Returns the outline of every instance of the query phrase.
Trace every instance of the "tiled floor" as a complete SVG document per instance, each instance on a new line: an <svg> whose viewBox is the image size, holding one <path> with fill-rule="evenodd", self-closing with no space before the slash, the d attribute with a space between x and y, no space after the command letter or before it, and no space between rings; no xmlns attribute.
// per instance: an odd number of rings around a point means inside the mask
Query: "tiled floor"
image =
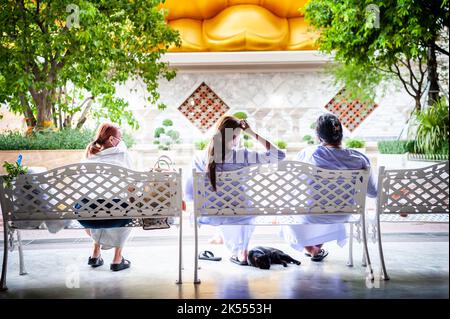
<svg viewBox="0 0 450 319"><path fill-rule="evenodd" d="M175 227L169 230L146 232L136 229L123 254L132 261L132 268L115 274L109 270L109 263L112 257L112 251L104 251L105 266L95 269L88 267L86 263L90 248L89 239L79 231L69 231L70 237L48 235L44 230L39 237L33 232L22 232L26 243L25 258L28 275L18 276L18 255L16 250L10 256L8 274L8 291L0 293L0 298L233 298L241 299L256 298L449 298L449 242L448 225L436 226L426 233L416 230L425 228L419 224L410 232L401 231L388 233L384 236L387 264L392 280L384 282L377 277L373 284L365 281L365 268L360 266L361 254L361 245L355 244L355 267L346 267L347 247L341 248L333 244L326 245L331 254L321 263L313 263L301 253L290 248L268 227L256 231L250 246L268 245L280 248L302 262L301 266L289 265L286 269L278 265L268 270L239 266L228 261L229 256L224 246L206 244L208 238L213 232L212 227L203 226L200 230L200 250L207 249L224 258L220 262L200 261L200 285L193 285L193 238L188 226L184 238L184 285L174 284L177 277L177 231ZM376 245L369 243L376 274L380 271Z"/></svg>

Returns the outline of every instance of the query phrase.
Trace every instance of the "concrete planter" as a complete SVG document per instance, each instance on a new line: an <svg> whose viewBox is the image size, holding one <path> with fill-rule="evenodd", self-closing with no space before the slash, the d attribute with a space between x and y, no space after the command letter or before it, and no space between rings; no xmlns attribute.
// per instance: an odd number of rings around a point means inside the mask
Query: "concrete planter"
<svg viewBox="0 0 450 319"><path fill-rule="evenodd" d="M15 162L19 154L23 154L23 159L22 161L23 165L30 167L43 167L50 169L74 163L80 162L84 158L85 150L12 150L8 151L0 151L0 161L2 165L4 161ZM0 174L4 174L5 172L3 168L4 167L0 167Z"/></svg>
<svg viewBox="0 0 450 319"><path fill-rule="evenodd" d="M74 163L78 163L84 158L85 152L84 150L16 150L12 151L0 151L0 164L5 161L12 162L16 162L18 154L23 154L23 165L30 167L43 167L50 169ZM137 150L131 149L130 152L134 167L139 170L147 170L153 167L158 157L158 151L152 150ZM0 174L4 174L5 172L2 166L0 169Z"/></svg>
<svg viewBox="0 0 450 319"><path fill-rule="evenodd" d="M406 154L378 154L377 157L377 166L379 167L383 166L387 169L399 169L406 168L406 160L407 162Z"/></svg>
<svg viewBox="0 0 450 319"><path fill-rule="evenodd" d="M425 161L432 162L447 161L449 158L448 153L447 155L439 154L420 154L408 153L407 156L408 160L415 161Z"/></svg>
<svg viewBox="0 0 450 319"><path fill-rule="evenodd" d="M435 162L425 161L413 160L409 160L407 154L378 154L377 159L377 167L383 166L387 169L402 169L421 168L435 164L433 163Z"/></svg>
<svg viewBox="0 0 450 319"><path fill-rule="evenodd" d="M10 151L0 151L0 164L3 164L4 161L15 162L19 154L23 154L23 165L30 167L43 167L50 169L79 162L84 158L85 150L12 150ZM168 155L175 161L176 165L180 165L190 163L192 154L183 155L180 151L160 151L153 149L130 149L129 152L135 169L145 171L152 168L159 156L163 154ZM0 174L4 174L5 172L2 166L0 169Z"/></svg>

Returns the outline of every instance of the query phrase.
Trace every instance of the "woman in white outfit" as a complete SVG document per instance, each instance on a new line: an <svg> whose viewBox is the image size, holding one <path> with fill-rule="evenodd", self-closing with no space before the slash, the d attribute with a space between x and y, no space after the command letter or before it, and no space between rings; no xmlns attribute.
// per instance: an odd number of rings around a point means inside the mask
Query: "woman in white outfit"
<svg viewBox="0 0 450 319"><path fill-rule="evenodd" d="M276 146L254 132L245 120L239 120L231 116L225 116L218 121L217 128L214 136L210 143L208 152L196 157L192 165L195 170L199 172L207 172L214 192L216 189L216 183L221 183L216 178L216 172L240 170L239 169L249 166L274 162L285 159L285 153L277 148ZM219 226L222 234L224 243L232 255L230 261L240 265L247 265L248 245L255 226L251 224L253 217L218 217L213 216L199 218L199 223ZM261 143L266 149L266 151L256 151L245 148L238 148L240 138L240 134L244 131ZM185 189L185 195L188 200L193 200L193 187L192 176L189 176Z"/></svg>
<svg viewBox="0 0 450 319"><path fill-rule="evenodd" d="M80 221L94 241L94 247L92 255L88 260L88 265L95 267L103 266L103 260L101 256L101 248L106 249L114 247L115 251L113 260L109 268L114 271L119 271L130 267L130 261L123 258L122 253L123 247L131 231L131 227L123 227L131 220L127 219L121 219L118 220ZM119 127L113 124L105 123L100 125L93 141L87 146L86 153L86 159L82 162L102 163L111 164L131 168L131 159L128 153L126 145L122 140L122 135Z"/></svg>
<svg viewBox="0 0 450 319"><path fill-rule="evenodd" d="M317 119L316 126L316 132L321 144L307 148L298 154L298 161L309 163L321 168L337 170L350 170L369 169L371 165L369 159L363 154L355 150L344 148L342 144L343 133L342 126L338 118L332 114L324 114ZM311 260L318 262L323 260L329 253L321 247L326 242L337 240L338 245L342 246L345 244L347 236L344 223L348 220L349 216L340 215L306 216L298 216L300 225L282 226L282 235L290 244L295 249L307 251L306 255L311 257ZM376 197L377 193L375 178L371 175L368 182L367 196L372 197Z"/></svg>

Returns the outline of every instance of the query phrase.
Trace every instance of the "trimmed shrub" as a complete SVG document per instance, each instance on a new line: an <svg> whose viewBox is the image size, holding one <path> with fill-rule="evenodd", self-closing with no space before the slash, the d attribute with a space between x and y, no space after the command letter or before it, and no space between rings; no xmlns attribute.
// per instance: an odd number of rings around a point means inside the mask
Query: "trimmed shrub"
<svg viewBox="0 0 450 319"><path fill-rule="evenodd" d="M237 112L232 115L238 119L242 120L246 120L248 117L247 113L243 112Z"/></svg>
<svg viewBox="0 0 450 319"><path fill-rule="evenodd" d="M154 136L155 138L159 138L161 134L164 134L165 133L165 129L162 127L157 127L154 132Z"/></svg>
<svg viewBox="0 0 450 319"><path fill-rule="evenodd" d="M281 149L286 149L287 147L287 142L283 140L277 140L275 143L276 146Z"/></svg>
<svg viewBox="0 0 450 319"><path fill-rule="evenodd" d="M347 139L345 142L346 147L351 148L363 148L365 146L365 142L363 140L355 139Z"/></svg>
<svg viewBox="0 0 450 319"><path fill-rule="evenodd" d="M403 154L411 152L415 151L414 150L414 141L408 140L387 140L385 141L379 141L377 144L379 153L382 154Z"/></svg>
<svg viewBox="0 0 450 319"><path fill-rule="evenodd" d="M310 135L306 135L304 136L303 137L303 141L308 143L309 144L314 144L314 140L312 136Z"/></svg>
<svg viewBox="0 0 450 319"><path fill-rule="evenodd" d="M164 121L163 119L162 125L168 127L173 126L173 121L170 119L165 119Z"/></svg>
<svg viewBox="0 0 450 319"><path fill-rule="evenodd" d="M54 131L42 133L37 133L27 136L17 132L13 132L4 134L0 134L0 150L46 150L69 149L85 149L88 144L94 139L95 132L91 130L64 129L59 131ZM131 148L135 143L133 137L127 133L123 133L123 139L127 147Z"/></svg>

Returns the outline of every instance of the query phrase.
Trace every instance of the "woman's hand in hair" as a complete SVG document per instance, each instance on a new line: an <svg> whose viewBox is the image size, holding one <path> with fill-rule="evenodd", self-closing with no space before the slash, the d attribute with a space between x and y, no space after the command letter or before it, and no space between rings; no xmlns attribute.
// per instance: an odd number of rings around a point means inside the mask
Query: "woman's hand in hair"
<svg viewBox="0 0 450 319"><path fill-rule="evenodd" d="M249 135L255 138L256 134L251 128L249 124L246 120L242 120L240 121L242 130Z"/></svg>
<svg viewBox="0 0 450 319"><path fill-rule="evenodd" d="M251 129L253 128L251 128L246 120L241 120L241 127L244 132L252 137L266 148L266 150L270 150L271 148L275 149L279 149L278 148L263 137L258 134Z"/></svg>
<svg viewBox="0 0 450 319"><path fill-rule="evenodd" d="M240 125L243 131L244 129L244 131L249 128L250 128L250 127L247 121L245 120L240 120Z"/></svg>

